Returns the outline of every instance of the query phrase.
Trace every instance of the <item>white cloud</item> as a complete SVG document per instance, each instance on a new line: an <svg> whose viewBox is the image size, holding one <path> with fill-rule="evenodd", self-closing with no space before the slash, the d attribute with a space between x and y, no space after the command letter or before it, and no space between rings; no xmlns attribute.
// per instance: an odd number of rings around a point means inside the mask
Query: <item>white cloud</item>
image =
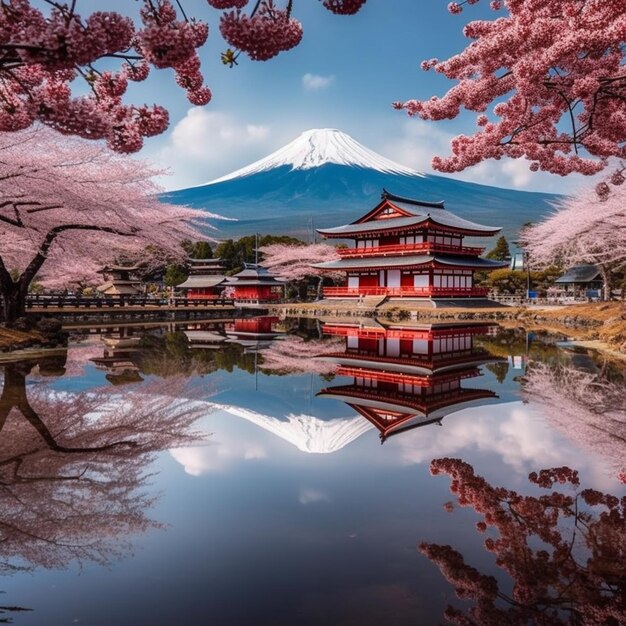
<svg viewBox="0 0 626 626"><path fill-rule="evenodd" d="M335 79L334 75L325 76L307 73L302 76L302 84L305 90L310 91L316 91L324 89L328 87L333 83Z"/></svg>
<svg viewBox="0 0 626 626"><path fill-rule="evenodd" d="M186 473L193 476L200 476L204 474L226 470L232 464L242 460L247 461L267 458L267 454L264 448L253 441L238 441L237 438L222 437L221 440L213 439L203 446L187 447L169 450L172 457L183 466Z"/></svg>
<svg viewBox="0 0 626 626"><path fill-rule="evenodd" d="M434 458L446 456L466 456L473 451L478 451L482 454L493 453L518 477L525 478L529 472L542 468L568 465L574 457L580 459L576 468L597 488L609 488L613 478L607 474L604 460L592 454L582 455L577 445L564 438L544 421L541 408L517 401L511 403L488 405L466 409L444 419L442 427L419 428L411 433L406 433L390 440L396 451L394 458L403 464L415 464L428 463Z"/></svg>
<svg viewBox="0 0 626 626"><path fill-rule="evenodd" d="M312 503L325 502L330 502L330 497L324 492L320 490L308 488L301 488L299 495L299 502L303 505L307 505Z"/></svg>
<svg viewBox="0 0 626 626"><path fill-rule="evenodd" d="M269 126L242 121L228 113L196 107L188 110L184 118L177 123L169 134L167 144L155 155L147 155L172 171L173 175L160 182L171 189L202 184L227 173L263 156L276 147L271 143L272 138Z"/></svg>
<svg viewBox="0 0 626 626"><path fill-rule="evenodd" d="M498 161L494 160L483 161L477 165L449 176L457 179L482 184L533 191L540 190L558 193L567 192L581 178L573 175L567 178L567 185L562 177L541 172L530 172L528 160L522 159L511 159L505 158ZM434 122L413 119L402 124L400 136L389 140L378 149L385 156L392 158L398 162L423 172L442 175L431 168L432 156L439 155L444 156L450 154L450 141L455 136L444 130Z"/></svg>

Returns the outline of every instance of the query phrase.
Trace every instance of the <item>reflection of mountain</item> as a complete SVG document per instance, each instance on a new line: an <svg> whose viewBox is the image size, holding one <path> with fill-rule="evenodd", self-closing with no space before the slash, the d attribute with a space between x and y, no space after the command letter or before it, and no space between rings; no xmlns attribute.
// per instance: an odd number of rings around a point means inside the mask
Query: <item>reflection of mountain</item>
<svg viewBox="0 0 626 626"><path fill-rule="evenodd" d="M438 423L448 414L470 406L480 406L497 395L491 390L473 388L463 388L460 381L481 375L478 365L495 359L483 350L474 347L473 337L478 334L485 334L489 329L489 325L473 325L443 324L419 327L407 325L384 326L376 323L367 325L357 324L325 324L325 334L346 337L345 351L324 357L339 365L335 374L352 378L352 383L330 387L323 390L317 395L342 400L377 428L383 441L389 436L427 424Z"/></svg>
<svg viewBox="0 0 626 626"><path fill-rule="evenodd" d="M225 405L220 407L231 414L242 418L256 425L290 443L303 452L321 454L328 454L338 451L356 439L370 429L372 426L358 417L335 419L326 421L309 415L288 415L282 419L235 406Z"/></svg>

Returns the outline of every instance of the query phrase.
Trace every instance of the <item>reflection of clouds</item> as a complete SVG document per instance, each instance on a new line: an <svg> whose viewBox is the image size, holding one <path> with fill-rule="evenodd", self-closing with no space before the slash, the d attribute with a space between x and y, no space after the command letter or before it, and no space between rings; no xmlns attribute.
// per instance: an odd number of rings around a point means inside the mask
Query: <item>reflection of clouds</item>
<svg viewBox="0 0 626 626"><path fill-rule="evenodd" d="M251 460L267 458L267 454L263 446L251 441L242 441L234 437L211 435L211 439L203 446L181 448L170 450L172 457L183 466L186 473L196 477L207 473L218 472L226 469L233 463L240 460Z"/></svg>
<svg viewBox="0 0 626 626"><path fill-rule="evenodd" d="M599 480L602 473L600 469L601 459L580 454L577 448L565 440L546 424L539 409L519 402L471 408L444 419L443 426L422 428L390 439L388 443L399 450L399 458L404 464L429 463L434 458L445 456L462 456L472 449L485 453L492 453L500 457L505 464L522 474L535 469L571 464L572 458L580 458L579 468L595 475Z"/></svg>
<svg viewBox="0 0 626 626"><path fill-rule="evenodd" d="M298 499L301 504L306 505L313 503L324 502L330 502L330 498L328 494L320 490L312 488L301 488Z"/></svg>

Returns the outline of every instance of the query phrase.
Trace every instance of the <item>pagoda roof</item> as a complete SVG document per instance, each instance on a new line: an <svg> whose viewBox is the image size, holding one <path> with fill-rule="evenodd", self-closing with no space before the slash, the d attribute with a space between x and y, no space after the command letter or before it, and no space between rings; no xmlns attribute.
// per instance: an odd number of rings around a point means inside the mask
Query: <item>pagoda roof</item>
<svg viewBox="0 0 626 626"><path fill-rule="evenodd" d="M463 373L462 370L467 370L489 362L501 362L506 359L492 356L488 352L478 349L464 354L450 357L446 359L444 354L440 359L417 355L397 357L359 354L355 352L333 353L318 357L319 361L334 363L340 366L356 367L364 370L381 371L416 375L431 376L444 373L461 370L460 377Z"/></svg>
<svg viewBox="0 0 626 626"><path fill-rule="evenodd" d="M336 260L312 265L312 267L329 270L342 270L376 268L398 268L425 265L432 263L445 266L453 266L467 268L488 270L507 267L509 263L472 256L458 256L439 254L426 254L422 255L391 256L379 257L343 258Z"/></svg>
<svg viewBox="0 0 626 626"><path fill-rule="evenodd" d="M277 278L270 273L268 269L256 264L246 264L244 270L226 279L226 285L231 286L241 286L282 285L287 281Z"/></svg>
<svg viewBox="0 0 626 626"><path fill-rule="evenodd" d="M135 264L131 266L117 265L105 265L102 269L98 270L98 273L126 272L132 272L141 269L141 264Z"/></svg>
<svg viewBox="0 0 626 626"><path fill-rule="evenodd" d="M600 278L600 272L597 266L592 264L581 265L575 266L567 270L565 274L555 280L555 283L561 284L584 283L588 283L596 280Z"/></svg>
<svg viewBox="0 0 626 626"><path fill-rule="evenodd" d="M108 282L96 287L97 291L105 295L138 295L142 293L141 289L135 285L140 283L131 283L130 281L120 282L114 281L116 282Z"/></svg>
<svg viewBox="0 0 626 626"><path fill-rule="evenodd" d="M226 336L222 335L217 332L202 330L187 330L183 331L192 347L195 348L203 348L216 349L220 347L220 344L226 340Z"/></svg>
<svg viewBox="0 0 626 626"><path fill-rule="evenodd" d="M190 258L192 257L188 258L189 263L198 264L207 264L209 265L219 263L222 261L221 257L214 257L206 259L198 258Z"/></svg>
<svg viewBox="0 0 626 626"><path fill-rule="evenodd" d="M351 384L322 389L316 396L321 397L329 397L341 400L353 407L357 398L359 406L374 408L383 411L406 412L407 408L414 414L434 418L443 417L448 414L472 406L480 406L484 404L486 399L498 398L495 392L488 390L459 388L452 392L431 395L426 398L409 394L403 394L396 392L385 392L371 388L366 388Z"/></svg>
<svg viewBox="0 0 626 626"><path fill-rule="evenodd" d="M385 411L380 411L372 407L361 406L357 404L347 403L351 408L356 411L371 423L379 430L381 439L383 442L389 437L393 435L420 427L435 424L441 425L441 421L444 416L433 417L410 413L398 413L396 419L390 420L384 419Z"/></svg>
<svg viewBox="0 0 626 626"><path fill-rule="evenodd" d="M383 190L380 203L366 214L354 222L349 224L327 229L317 229L319 233L327 237L342 237L347 238L373 232L406 231L427 223L440 226L446 229L473 235L492 235L500 231L502 227L495 227L479 224L460 217L446 210L443 201L437 202L428 202L400 197Z"/></svg>
<svg viewBox="0 0 626 626"><path fill-rule="evenodd" d="M226 277L222 275L192 275L187 278L187 280L177 286L177 288L190 289L215 287L225 282L226 281Z"/></svg>

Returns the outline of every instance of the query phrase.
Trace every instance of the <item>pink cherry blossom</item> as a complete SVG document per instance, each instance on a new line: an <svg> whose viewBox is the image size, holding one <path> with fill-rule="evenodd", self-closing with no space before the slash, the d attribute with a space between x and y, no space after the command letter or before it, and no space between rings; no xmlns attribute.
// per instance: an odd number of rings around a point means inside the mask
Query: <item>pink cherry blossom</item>
<svg viewBox="0 0 626 626"><path fill-rule="evenodd" d="M500 0L491 2L492 10L506 9L507 13L494 20L478 20L466 24L464 34L472 41L462 52L444 61L422 63L423 70L433 68L457 83L442 97L394 103L394 108L403 108L411 115L427 120L453 119L464 109L480 113L479 130L472 135L456 137L451 144L452 156L433 158L433 168L445 172L457 172L486 160L507 157L528 159L531 171L543 170L562 175L574 172L590 175L602 170L610 157L626 158L626 148L623 140L626 135L626 78L624 74L624 41L626 37L626 3L620 0L589 2L582 0ZM450 13L459 14L465 4L474 4L479 0L467 0L448 4ZM484 123L485 116L493 123Z"/></svg>
<svg viewBox="0 0 626 626"><path fill-rule="evenodd" d="M78 10L89 6L84 0L66 4L54 2L37 3L33 0L11 0L0 4L0 89L3 98L0 108L0 132L14 132L27 128L37 120L65 134L72 134L89 139L105 139L112 149L123 153L135 152L142 147L144 138L165 131L163 107L157 107L159 124L145 124L146 105L125 103L127 81L141 81L147 78L151 69L175 68L177 85L186 90L188 101L200 107L211 100L211 90L205 85L196 50L206 43L209 33L208 24L186 14L182 0L141 0L140 21L113 11L98 11L82 16ZM266 60L299 44L302 37L302 25L292 15L293 0L256 0L248 13L242 13L249 0L208 0L208 6L216 10L228 10L220 16L223 36L237 51L223 54L227 64L234 66L241 50L254 60ZM323 5L333 13L354 14L365 4L365 0L325 0ZM88 94L74 95L72 82L78 78L84 80L88 88ZM51 8L47 14L35 4Z"/></svg>
<svg viewBox="0 0 626 626"><path fill-rule="evenodd" d="M207 239L196 227L211 215L202 211L160 202L157 195L159 189L151 179L158 171L141 161L121 157L100 145L77 138L65 138L45 127L35 127L16 135L0 134L0 290L6 322L22 314L28 286L35 276L44 284L99 281L98 268L119 258L137 260L146 258L145 247L151 246L172 258L185 259L185 253L178 243L183 239ZM162 128L165 110L155 107L144 111L139 124L146 124L145 134L150 134ZM137 140L138 135L121 127L120 142Z"/></svg>
<svg viewBox="0 0 626 626"><path fill-rule="evenodd" d="M568 266L590 263L598 266L604 280L606 300L610 298L614 272L626 267L626 216L623 211L626 200L626 187L620 183L625 169L622 165L608 179L599 183L593 188L586 188L575 194L556 203L555 212L542 221L523 230L521 237L523 246L529 252L531 263L537 266L564 263Z"/></svg>

